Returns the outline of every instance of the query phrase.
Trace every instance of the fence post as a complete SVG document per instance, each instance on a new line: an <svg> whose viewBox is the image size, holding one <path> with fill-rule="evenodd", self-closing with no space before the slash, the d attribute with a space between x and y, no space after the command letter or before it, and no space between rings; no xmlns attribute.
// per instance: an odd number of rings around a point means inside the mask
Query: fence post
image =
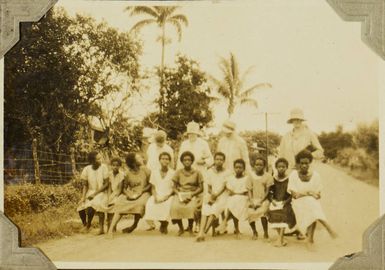
<svg viewBox="0 0 385 270"><path fill-rule="evenodd" d="M33 139L32 144L32 148L34 164L34 169L35 183L37 184L41 184L40 171L39 167L39 163L37 151L37 140L35 139Z"/></svg>
<svg viewBox="0 0 385 270"><path fill-rule="evenodd" d="M78 176L78 172L76 168L75 150L74 146L73 148L72 146L70 149L70 156L71 162L72 172L75 177Z"/></svg>

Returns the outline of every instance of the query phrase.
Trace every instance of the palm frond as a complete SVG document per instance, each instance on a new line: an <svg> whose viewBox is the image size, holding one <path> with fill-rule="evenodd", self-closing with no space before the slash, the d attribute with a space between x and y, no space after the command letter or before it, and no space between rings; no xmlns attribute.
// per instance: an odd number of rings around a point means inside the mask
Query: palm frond
<svg viewBox="0 0 385 270"><path fill-rule="evenodd" d="M232 80L233 80L234 92L235 96L238 96L239 94L240 89L239 80L239 68L238 63L233 53L230 53L230 62L229 62L231 70Z"/></svg>
<svg viewBox="0 0 385 270"><path fill-rule="evenodd" d="M252 106L256 108L258 108L258 103L255 99L249 98L243 98L240 100L240 104L243 105L247 105Z"/></svg>
<svg viewBox="0 0 385 270"><path fill-rule="evenodd" d="M249 97L254 94L256 90L261 89L271 89L272 87L273 86L269 83L258 83L260 84L256 84L243 91L242 92L240 95L241 98L245 98Z"/></svg>
<svg viewBox="0 0 385 270"><path fill-rule="evenodd" d="M131 15L149 15L154 18L158 18L160 14L156 12L155 6L154 9L148 6L136 6L131 9Z"/></svg>
<svg viewBox="0 0 385 270"><path fill-rule="evenodd" d="M176 28L178 36L178 41L180 42L182 38L182 27L180 23L178 21L174 20L167 20L167 22L169 22L171 24Z"/></svg>
<svg viewBox="0 0 385 270"><path fill-rule="evenodd" d="M217 93L221 96L225 98L229 98L230 94L229 92L229 88L221 81L210 75L207 75L208 79L215 84L215 88L214 88Z"/></svg>
<svg viewBox="0 0 385 270"><path fill-rule="evenodd" d="M182 14L177 14L172 16L168 19L170 20L174 20L180 22L178 23L182 23L187 27L189 25L188 20L186 16Z"/></svg>
<svg viewBox="0 0 385 270"><path fill-rule="evenodd" d="M240 86L240 89L242 89L246 81L247 76L250 75L250 74L253 70L254 72L255 66L250 66L242 75L240 78L239 82Z"/></svg>
<svg viewBox="0 0 385 270"><path fill-rule="evenodd" d="M171 16L169 15L171 15L179 8L181 7L175 6L167 6L164 10L165 15L167 18Z"/></svg>
<svg viewBox="0 0 385 270"><path fill-rule="evenodd" d="M130 33L135 31L139 31L142 27L153 24L155 24L158 22L154 19L147 19L140 21L133 26L130 30Z"/></svg>

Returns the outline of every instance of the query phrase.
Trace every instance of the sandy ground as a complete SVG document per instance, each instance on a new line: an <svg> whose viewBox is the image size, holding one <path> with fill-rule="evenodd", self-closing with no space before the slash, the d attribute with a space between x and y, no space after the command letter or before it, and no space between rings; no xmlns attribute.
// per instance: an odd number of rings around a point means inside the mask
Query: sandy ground
<svg viewBox="0 0 385 270"><path fill-rule="evenodd" d="M298 241L293 237L288 237L288 246L283 248L277 248L261 239L255 241L251 240L251 231L247 223L241 224L242 236L240 240L235 239L232 234L221 236L215 238L207 237L204 243L196 243L194 238L187 235L180 237L176 236L177 226L169 225L169 235L161 236L158 231L146 232L147 223L141 221L138 230L129 235L118 232L112 240L103 236L95 236L92 231L89 235L79 234L59 240L54 240L36 245L53 261L114 262L148 263L161 262L201 262L211 263L242 262L246 263L289 262L333 262L339 257L361 250L363 232L379 215L379 189L354 179L343 172L324 164L316 164L315 169L321 174L324 187L322 203L325 212L330 222L339 235L337 239L331 239L321 224L317 227L315 238L315 251L308 251L302 241ZM125 226L132 221L126 220L119 225ZM270 231L271 238L275 239L275 231ZM262 230L260 224L258 230L261 235Z"/></svg>

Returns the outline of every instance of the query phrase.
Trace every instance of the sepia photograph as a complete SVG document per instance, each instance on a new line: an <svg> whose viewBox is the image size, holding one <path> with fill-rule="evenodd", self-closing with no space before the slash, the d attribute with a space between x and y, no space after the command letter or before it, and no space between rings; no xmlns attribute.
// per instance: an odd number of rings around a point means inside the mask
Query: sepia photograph
<svg viewBox="0 0 385 270"><path fill-rule="evenodd" d="M59 269L116 268L223 268L306 269L327 269L339 258L362 250L364 232L380 215L381 207L379 145L381 71L385 70L383 60L361 40L361 23L344 22L326 1L313 0L201 1L109 1L60 0L39 21L20 23L20 40L5 54L1 70L4 89L3 132L4 213L20 230L20 247L38 247Z"/></svg>

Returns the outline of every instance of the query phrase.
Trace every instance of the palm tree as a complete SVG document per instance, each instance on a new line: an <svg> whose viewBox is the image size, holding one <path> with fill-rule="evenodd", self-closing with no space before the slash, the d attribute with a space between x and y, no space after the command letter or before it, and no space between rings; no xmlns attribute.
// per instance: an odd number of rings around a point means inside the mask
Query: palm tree
<svg viewBox="0 0 385 270"><path fill-rule="evenodd" d="M161 42L162 51L161 55L160 74L160 85L161 101L160 106L162 112L163 103L164 99L163 82L163 75L165 52L165 44L171 41L166 38L166 25L169 24L173 25L176 29L178 36L178 41L181 41L182 35L182 25L188 26L188 20L186 16L182 14L174 14L180 8L176 6L137 6L132 8L127 6L126 10L130 12L131 16L138 15L145 15L149 17L138 22L131 28L131 31L139 31L142 27L150 25L157 25L161 30L161 34L157 41Z"/></svg>
<svg viewBox="0 0 385 270"><path fill-rule="evenodd" d="M257 108L258 104L256 100L251 96L259 89L266 88L270 88L273 86L269 83L259 83L245 89L245 80L247 76L252 70L253 67L248 68L241 77L240 75L238 62L233 53L230 53L230 58L228 59L222 57L219 64L223 77L221 81L211 76L209 78L213 81L217 88L217 92L221 98L215 97L212 98L216 101L223 99L227 102L227 110L229 117L231 117L236 107L242 105L249 105Z"/></svg>

